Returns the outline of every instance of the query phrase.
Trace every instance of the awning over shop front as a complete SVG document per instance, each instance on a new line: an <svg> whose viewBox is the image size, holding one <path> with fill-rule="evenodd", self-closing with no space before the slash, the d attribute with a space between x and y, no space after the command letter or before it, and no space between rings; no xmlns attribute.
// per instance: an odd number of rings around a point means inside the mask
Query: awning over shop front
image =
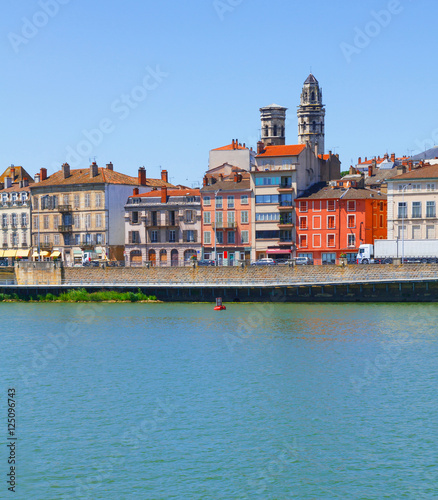
<svg viewBox="0 0 438 500"><path fill-rule="evenodd" d="M4 251L2 250L0 250L0 258L4 256Z"/></svg>
<svg viewBox="0 0 438 500"><path fill-rule="evenodd" d="M47 251L41 251L40 254L41 257L45 257L49 255L49 252ZM34 252L32 255L32 257L38 257L38 252Z"/></svg>
<svg viewBox="0 0 438 500"><path fill-rule="evenodd" d="M267 249L266 253L269 254L287 254L292 253L292 250L288 249Z"/></svg>
<svg viewBox="0 0 438 500"><path fill-rule="evenodd" d="M74 257L78 257L82 256L82 250L74 248L73 251L73 253Z"/></svg>
<svg viewBox="0 0 438 500"><path fill-rule="evenodd" d="M26 250L20 249L22 250L17 250L16 257L27 258L29 255L30 250Z"/></svg>
<svg viewBox="0 0 438 500"><path fill-rule="evenodd" d="M62 254L61 253L60 251L53 251L51 255L50 256L51 258L58 257Z"/></svg>
<svg viewBox="0 0 438 500"><path fill-rule="evenodd" d="M4 256L5 257L15 257L17 252L16 250L6 250L5 249L3 257Z"/></svg>

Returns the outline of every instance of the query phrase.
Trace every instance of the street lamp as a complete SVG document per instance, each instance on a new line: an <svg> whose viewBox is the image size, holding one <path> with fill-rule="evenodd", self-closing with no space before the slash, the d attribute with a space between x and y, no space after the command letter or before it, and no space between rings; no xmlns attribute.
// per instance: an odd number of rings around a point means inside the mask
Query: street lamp
<svg viewBox="0 0 438 500"><path fill-rule="evenodd" d="M409 183L405 184L402 188L402 209L403 207L402 214L402 256L401 263L404 264L404 239L405 227L404 223L405 209L406 207L406 216L407 214L407 205L405 208L404 201L404 195L405 191L411 184Z"/></svg>
<svg viewBox="0 0 438 500"><path fill-rule="evenodd" d="M214 244L215 262L215 266L219 265L218 264L217 259L217 222L216 218L217 198L217 194L222 190L220 189L219 189L214 192L215 207L214 218L214 240L215 240Z"/></svg>

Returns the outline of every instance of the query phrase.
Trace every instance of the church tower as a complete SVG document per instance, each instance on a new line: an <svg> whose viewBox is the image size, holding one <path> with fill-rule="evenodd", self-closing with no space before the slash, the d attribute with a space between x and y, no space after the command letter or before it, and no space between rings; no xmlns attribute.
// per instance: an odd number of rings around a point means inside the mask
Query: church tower
<svg viewBox="0 0 438 500"><path fill-rule="evenodd" d="M325 108L322 102L322 91L316 78L311 73L304 83L303 89L301 95L300 105L297 112L298 120L298 140L300 144L306 144L308 141L313 147L317 145L318 154L324 154L324 133L325 135L324 124Z"/></svg>
<svg viewBox="0 0 438 500"><path fill-rule="evenodd" d="M270 106L260 108L261 118L261 139L266 147L268 145L285 145L285 121L287 108L272 103Z"/></svg>

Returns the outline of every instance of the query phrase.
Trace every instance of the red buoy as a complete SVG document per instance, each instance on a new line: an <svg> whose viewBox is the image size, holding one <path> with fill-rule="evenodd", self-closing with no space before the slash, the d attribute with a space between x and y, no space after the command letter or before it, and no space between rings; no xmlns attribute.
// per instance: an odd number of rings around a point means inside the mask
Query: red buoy
<svg viewBox="0 0 438 500"><path fill-rule="evenodd" d="M226 308L223 304L222 306L222 299L223 298L219 297L217 298L216 299L216 307L215 305L214 310L226 310Z"/></svg>

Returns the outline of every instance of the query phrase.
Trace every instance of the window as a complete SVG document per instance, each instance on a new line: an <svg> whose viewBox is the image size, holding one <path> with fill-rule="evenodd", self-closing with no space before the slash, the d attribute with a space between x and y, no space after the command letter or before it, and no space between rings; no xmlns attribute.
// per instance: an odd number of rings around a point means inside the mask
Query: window
<svg viewBox="0 0 438 500"><path fill-rule="evenodd" d="M281 177L274 177L270 176L268 177L256 177L255 181L255 185L258 186L280 185L281 181Z"/></svg>
<svg viewBox="0 0 438 500"><path fill-rule="evenodd" d="M321 211L321 200L317 200L313 201L313 210L316 211Z"/></svg>
<svg viewBox="0 0 438 500"><path fill-rule="evenodd" d="M196 241L195 238L195 231L193 230L187 230L186 233L186 241L192 243Z"/></svg>
<svg viewBox="0 0 438 500"><path fill-rule="evenodd" d="M103 235L101 233L97 233L96 236L96 243L100 245L103 244Z"/></svg>
<svg viewBox="0 0 438 500"><path fill-rule="evenodd" d="M313 237L313 247L317 248L321 247L321 235L319 234L314 234Z"/></svg>
<svg viewBox="0 0 438 500"><path fill-rule="evenodd" d="M235 244L235 231L229 231L227 236L229 245L230 244Z"/></svg>
<svg viewBox="0 0 438 500"><path fill-rule="evenodd" d="M150 231L151 241L153 243L157 243L158 241L158 230L152 230Z"/></svg>
<svg viewBox="0 0 438 500"><path fill-rule="evenodd" d="M60 243L60 236L57 232L54 236L54 243L55 245L59 245Z"/></svg>
<svg viewBox="0 0 438 500"><path fill-rule="evenodd" d="M85 228L87 229L91 227L91 214L86 214L85 217Z"/></svg>
<svg viewBox="0 0 438 500"><path fill-rule="evenodd" d="M80 234L75 234L74 237L74 244L76 245L80 245Z"/></svg>
<svg viewBox="0 0 438 500"><path fill-rule="evenodd" d="M89 193L85 193L84 195L84 199L85 203L84 204L85 208L89 208L90 206L90 195Z"/></svg>
<svg viewBox="0 0 438 500"><path fill-rule="evenodd" d="M219 227L223 227L223 213L221 212L217 212L216 215L216 225Z"/></svg>
<svg viewBox="0 0 438 500"><path fill-rule="evenodd" d="M356 226L356 219L355 215L347 215L347 227L350 228L355 228Z"/></svg>
<svg viewBox="0 0 438 500"><path fill-rule="evenodd" d="M279 195L256 195L256 201L255 199L256 204L278 204L280 199Z"/></svg>
<svg viewBox="0 0 438 500"><path fill-rule="evenodd" d="M333 234L328 234L327 237L327 247L335 247L335 235Z"/></svg>
<svg viewBox="0 0 438 500"><path fill-rule="evenodd" d="M330 211L335 211L335 200L328 200L327 203L327 210Z"/></svg>
<svg viewBox="0 0 438 500"><path fill-rule="evenodd" d="M24 226L22 227L27 226L28 222L27 215L26 213L22 213L21 216L21 225Z"/></svg>
<svg viewBox="0 0 438 500"><path fill-rule="evenodd" d="M421 202L412 202L412 218L421 218L422 214L421 213Z"/></svg>
<svg viewBox="0 0 438 500"><path fill-rule="evenodd" d="M427 201L426 208L426 217L436 218L436 210L435 201Z"/></svg>
<svg viewBox="0 0 438 500"><path fill-rule="evenodd" d="M326 264L335 264L336 262L336 253L322 253L322 257L321 261L323 265Z"/></svg>
<svg viewBox="0 0 438 500"><path fill-rule="evenodd" d="M241 231L241 243L244 244L248 244L249 242L249 231L245 230L243 231Z"/></svg>
<svg viewBox="0 0 438 500"><path fill-rule="evenodd" d="M206 211L205 213L204 211L204 224L211 224L211 212Z"/></svg>
<svg viewBox="0 0 438 500"><path fill-rule="evenodd" d="M435 191L435 183L427 183L426 186L426 190L429 191Z"/></svg>
<svg viewBox="0 0 438 500"><path fill-rule="evenodd" d="M223 244L223 231L216 231L216 242L220 244Z"/></svg>
<svg viewBox="0 0 438 500"><path fill-rule="evenodd" d="M64 194L63 197L63 203L64 205L68 205L69 203L69 196L68 194Z"/></svg>
<svg viewBox="0 0 438 500"><path fill-rule="evenodd" d="M95 217L95 227L97 228L101 228L102 226L102 215L100 214L96 214ZM138 212L133 212L133 214L136 213L137 215L137 222L138 220Z"/></svg>
<svg viewBox="0 0 438 500"><path fill-rule="evenodd" d="M302 230L306 230L308 229L307 222L307 217L299 217L299 229Z"/></svg>
<svg viewBox="0 0 438 500"><path fill-rule="evenodd" d="M39 227L39 218L40 217L36 216L34 218L33 224L34 228L38 229Z"/></svg>
<svg viewBox="0 0 438 500"><path fill-rule="evenodd" d="M306 248L307 246L307 235L299 235L299 247L302 248Z"/></svg>
<svg viewBox="0 0 438 500"><path fill-rule="evenodd" d="M176 242L176 230L169 230L168 234L168 238L169 242L173 243Z"/></svg>
<svg viewBox="0 0 438 500"><path fill-rule="evenodd" d="M329 215L331 216L327 216L327 228L330 229L334 229L336 225L335 222L335 216Z"/></svg>
<svg viewBox="0 0 438 500"><path fill-rule="evenodd" d="M384 216L382 215L379 216L380 228L384 228Z"/></svg>
<svg viewBox="0 0 438 500"><path fill-rule="evenodd" d="M133 244L140 243L140 235L139 231L129 231L129 243Z"/></svg>
<svg viewBox="0 0 438 500"><path fill-rule="evenodd" d="M256 239L279 239L280 233L280 231L278 230L267 230L265 231L256 231Z"/></svg>
<svg viewBox="0 0 438 500"><path fill-rule="evenodd" d="M95 196L95 207L100 209L102 201L101 193L96 193Z"/></svg>
<svg viewBox="0 0 438 500"><path fill-rule="evenodd" d="M321 229L321 216L314 216L313 219L313 229Z"/></svg>
<svg viewBox="0 0 438 500"><path fill-rule="evenodd" d="M23 246L26 246L27 244L27 234L28 233L24 232L22 234L22 242ZM58 236L60 235L55 235Z"/></svg>
<svg viewBox="0 0 438 500"><path fill-rule="evenodd" d="M223 208L223 197L221 196L217 196L216 199L216 208Z"/></svg>
<svg viewBox="0 0 438 500"><path fill-rule="evenodd" d="M435 239L435 226L431 225L427 225L429 226L426 226L426 238L429 239Z"/></svg>
<svg viewBox="0 0 438 500"><path fill-rule="evenodd" d="M398 218L406 218L407 216L407 202L399 202L398 205Z"/></svg>
<svg viewBox="0 0 438 500"><path fill-rule="evenodd" d="M356 201L354 200L348 200L347 203L347 211L355 211L356 209Z"/></svg>
<svg viewBox="0 0 438 500"><path fill-rule="evenodd" d="M407 230L406 225L399 225L398 228L398 239L406 238Z"/></svg>
<svg viewBox="0 0 438 500"><path fill-rule="evenodd" d="M411 189L413 190L411 191L417 192L421 190L421 184L412 184Z"/></svg>
<svg viewBox="0 0 438 500"><path fill-rule="evenodd" d="M48 234L44 234L44 240L43 238L44 244L48 245L50 242L50 238Z"/></svg>
<svg viewBox="0 0 438 500"><path fill-rule="evenodd" d="M44 229L49 229L49 216L45 215L43 218L43 225Z"/></svg>
<svg viewBox="0 0 438 500"><path fill-rule="evenodd" d="M227 198L227 204L228 208L234 208L234 197L233 195L229 195Z"/></svg>
<svg viewBox="0 0 438 500"><path fill-rule="evenodd" d="M79 194L75 194L74 197L74 206L75 208L79 208L80 206L80 198Z"/></svg>
<svg viewBox="0 0 438 500"><path fill-rule="evenodd" d="M132 212L131 213L131 224L138 224L139 222L139 213L138 211L134 211ZM97 215L101 215L99 214L97 214L96 217L96 227L97 225ZM100 223L99 226L97 227L100 227Z"/></svg>
<svg viewBox="0 0 438 500"><path fill-rule="evenodd" d="M8 225L8 218L7 214L3 214L2 217L2 225L3 227L7 227ZM24 213L23 215L25 215ZM36 217L35 218L36 220Z"/></svg>
<svg viewBox="0 0 438 500"><path fill-rule="evenodd" d="M59 221L59 217L57 216L53 216L53 226L54 230L58 230Z"/></svg>
<svg viewBox="0 0 438 500"><path fill-rule="evenodd" d="M307 212L308 208L307 207L307 201L300 201L299 204L299 211L302 212Z"/></svg>
<svg viewBox="0 0 438 500"><path fill-rule="evenodd" d="M211 244L211 232L209 231L205 231L204 234L204 244L209 245Z"/></svg>
<svg viewBox="0 0 438 500"><path fill-rule="evenodd" d="M241 195L241 204L248 204L248 195Z"/></svg>
<svg viewBox="0 0 438 500"><path fill-rule="evenodd" d="M227 213L227 217L228 227L234 227L235 225L235 212L233 211Z"/></svg>
<svg viewBox="0 0 438 500"><path fill-rule="evenodd" d="M277 212L273 213L256 213L255 221L275 221L280 220L280 214Z"/></svg>
<svg viewBox="0 0 438 500"><path fill-rule="evenodd" d="M384 202L380 202L380 211L384 211Z"/></svg>
<svg viewBox="0 0 438 500"><path fill-rule="evenodd" d="M248 213L248 211L241 211L241 223L243 223L245 224L249 222Z"/></svg>
<svg viewBox="0 0 438 500"><path fill-rule="evenodd" d="M292 195L290 194L281 194L280 197L280 206L292 206Z"/></svg>
<svg viewBox="0 0 438 500"><path fill-rule="evenodd" d="M76 229L79 229L80 227L80 216L79 214L75 214L74 217L74 225Z"/></svg>
<svg viewBox="0 0 438 500"><path fill-rule="evenodd" d="M209 206L211 205L211 197L209 196L204 196L203 199L204 205Z"/></svg>
<svg viewBox="0 0 438 500"><path fill-rule="evenodd" d="M12 201L14 205L16 205L17 199L18 198L18 194L16 193L12 193Z"/></svg>
<svg viewBox="0 0 438 500"><path fill-rule="evenodd" d="M33 199L33 203L34 209L38 210L39 206L39 202L38 197L35 196Z"/></svg>
<svg viewBox="0 0 438 500"><path fill-rule="evenodd" d="M348 234L347 242L347 246L350 247L355 247L356 241L356 239L355 234Z"/></svg>
<svg viewBox="0 0 438 500"><path fill-rule="evenodd" d="M421 226L419 225L413 225L412 228L412 238L415 239L421 239Z"/></svg>

